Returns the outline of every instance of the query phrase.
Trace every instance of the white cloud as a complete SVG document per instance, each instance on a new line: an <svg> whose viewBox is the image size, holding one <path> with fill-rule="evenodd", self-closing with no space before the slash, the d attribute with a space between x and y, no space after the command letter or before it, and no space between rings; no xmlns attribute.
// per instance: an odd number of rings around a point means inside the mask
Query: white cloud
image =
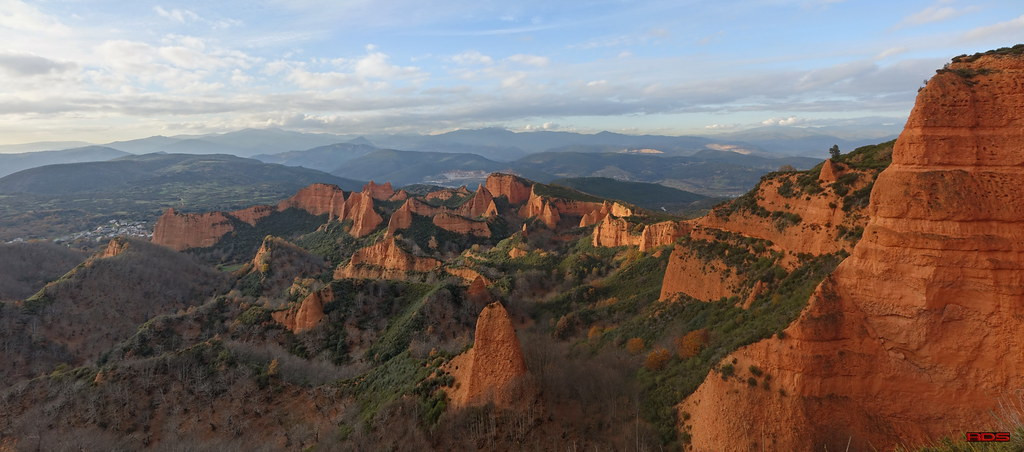
<svg viewBox="0 0 1024 452"><path fill-rule="evenodd" d="M196 21L200 19L198 15L192 11L184 9L174 9L168 10L160 6L155 6L154 11L160 16L182 24L192 21Z"/></svg>
<svg viewBox="0 0 1024 452"><path fill-rule="evenodd" d="M547 57L533 55L521 54L516 54L505 59L514 63L538 67L543 67L548 65L550 61Z"/></svg>
<svg viewBox="0 0 1024 452"><path fill-rule="evenodd" d="M762 125L769 126L775 125L778 126L791 126L800 124L805 122L805 119L794 116L790 116L785 118L770 118L765 120L761 122Z"/></svg>
<svg viewBox="0 0 1024 452"><path fill-rule="evenodd" d="M971 40L982 39L995 38L1003 40L1007 42L1013 41L1014 42L1024 39L1024 14L1014 19L986 26L979 27L971 30L965 33L964 37Z"/></svg>
<svg viewBox="0 0 1024 452"><path fill-rule="evenodd" d="M75 67L74 63L60 62L34 55L26 54L4 53L0 53L0 69L12 75L21 76L34 76L55 73L65 72Z"/></svg>
<svg viewBox="0 0 1024 452"><path fill-rule="evenodd" d="M0 0L0 28L6 28L14 30L32 32L52 36L64 36L70 33L70 29L57 19L45 14L34 7L20 0Z"/></svg>
<svg viewBox="0 0 1024 452"><path fill-rule="evenodd" d="M493 64L493 58L474 50L454 55L451 59L456 63L462 65L488 65Z"/></svg>
<svg viewBox="0 0 1024 452"><path fill-rule="evenodd" d="M389 62L390 57L382 52L373 52L358 60L355 66L355 74L364 78L393 79L399 79L418 78L427 75L417 67L411 66L400 66L394 65Z"/></svg>

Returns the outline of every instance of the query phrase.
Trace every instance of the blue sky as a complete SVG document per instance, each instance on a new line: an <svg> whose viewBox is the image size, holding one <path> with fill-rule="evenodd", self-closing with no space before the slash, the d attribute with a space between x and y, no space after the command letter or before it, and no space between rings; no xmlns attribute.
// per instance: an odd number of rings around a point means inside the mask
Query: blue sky
<svg viewBox="0 0 1024 452"><path fill-rule="evenodd" d="M50 0L35 2L0 0L0 144L47 140L110 141L148 136L220 132L255 126L351 134L394 132L436 133L459 128L499 126L521 131L537 129L703 135L767 125L810 127L837 124L903 124L920 84L953 56L1024 42L1024 1L911 0L525 1L350 1L272 0L179 2Z"/></svg>

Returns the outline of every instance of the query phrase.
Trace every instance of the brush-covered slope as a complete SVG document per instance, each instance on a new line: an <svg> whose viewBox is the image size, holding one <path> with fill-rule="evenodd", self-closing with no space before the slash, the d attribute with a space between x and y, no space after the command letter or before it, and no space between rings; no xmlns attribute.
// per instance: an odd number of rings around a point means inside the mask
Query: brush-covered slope
<svg viewBox="0 0 1024 452"><path fill-rule="evenodd" d="M47 283L56 279L83 261L88 256L84 252L48 242L24 242L20 243L0 244L0 301L10 301L21 300L34 294Z"/></svg>
<svg viewBox="0 0 1024 452"><path fill-rule="evenodd" d="M335 168L331 173L343 177L389 181L397 186L427 182L434 180L444 179L446 173L457 172L478 172L484 175L502 168L503 164L496 162L475 154L461 153L401 151L395 150L377 150L348 161Z"/></svg>
<svg viewBox="0 0 1024 452"><path fill-rule="evenodd" d="M78 365L95 360L114 344L131 336L139 324L160 313L172 312L201 304L211 295L223 289L226 281L214 270L197 263L190 257L139 240L115 239L103 250L23 301L3 304L3 326L0 330L4 344L4 376L12 378L26 377L51 369L58 364Z"/></svg>
<svg viewBox="0 0 1024 452"><path fill-rule="evenodd" d="M1019 167L1024 159L1024 90L1024 57L1020 47L958 58L931 78L918 95L917 102L893 151L893 162L874 183L863 237L847 260L817 288L799 318L782 335L743 348L722 361L740 378L712 374L680 407L682 429L692 436L693 450L767 450L886 449L901 445L920 445L941 436L963 437L961 432L1005 429L994 416L1023 384L1020 334L1024 292L1020 280L1024 251L1020 225L1024 218L1014 195L1024 176Z"/></svg>

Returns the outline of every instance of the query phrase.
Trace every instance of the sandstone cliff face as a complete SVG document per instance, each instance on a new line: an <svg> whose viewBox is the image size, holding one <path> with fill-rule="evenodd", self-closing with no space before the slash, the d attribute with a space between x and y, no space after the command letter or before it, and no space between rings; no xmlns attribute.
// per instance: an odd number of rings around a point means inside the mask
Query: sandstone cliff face
<svg viewBox="0 0 1024 452"><path fill-rule="evenodd" d="M387 201L403 201L407 200L410 196L404 189L400 189L393 195Z"/></svg>
<svg viewBox="0 0 1024 452"><path fill-rule="evenodd" d="M113 257L121 254L127 250L129 245L128 240L122 237L118 237L111 240L102 253L97 256L100 258L104 258Z"/></svg>
<svg viewBox="0 0 1024 452"><path fill-rule="evenodd" d="M455 388L450 395L453 408L481 405L493 403L500 408L511 408L518 407L529 401L525 378L528 374L518 339L509 315L499 301L486 306L479 316L476 327L473 348L455 358L447 365L447 369L455 378Z"/></svg>
<svg viewBox="0 0 1024 452"><path fill-rule="evenodd" d="M636 246L640 245L642 239L641 235L635 235L631 233L632 226L627 220L607 215L595 228L592 235L592 242L594 246L610 247L627 246Z"/></svg>
<svg viewBox="0 0 1024 452"><path fill-rule="evenodd" d="M508 200L510 204L518 205L529 199L531 192L531 185L521 178L517 176L506 174L495 173L488 176L485 185L489 192L495 197L505 196Z"/></svg>
<svg viewBox="0 0 1024 452"><path fill-rule="evenodd" d="M371 198L382 201L391 198L395 193L390 182L387 182L383 184L377 184L372 180L361 189L364 194L368 194Z"/></svg>
<svg viewBox="0 0 1024 452"><path fill-rule="evenodd" d="M230 212L229 215L250 225L255 225L257 222L278 210L274 206L262 205L258 205L247 208Z"/></svg>
<svg viewBox="0 0 1024 452"><path fill-rule="evenodd" d="M371 233L383 222L383 218L374 210L373 198L369 195L365 193L353 193L349 198L346 204L347 213L346 218L353 220L353 224L349 233L355 237L362 237Z"/></svg>
<svg viewBox="0 0 1024 452"><path fill-rule="evenodd" d="M470 220L463 217L445 212L443 212L434 216L432 220L433 224L443 229L460 234L471 235L479 237L490 237L491 233L487 223L483 221Z"/></svg>
<svg viewBox="0 0 1024 452"><path fill-rule="evenodd" d="M768 339L740 349L725 360L737 359L737 370L753 364L774 377L772 392L712 375L679 408L689 413L694 450L817 450L828 449L887 450L898 444L912 446L947 434L957 438L961 431L990 431L1000 398L1024 386L1024 341L1019 333L1024 325L1024 208L1015 199L1024 178L1024 89L1024 58L984 56L973 62L955 62L949 67L971 77L949 71L936 74L921 92L893 153L893 164L881 174L872 191L867 229L852 253L815 292L801 316L786 329L785 339Z"/></svg>
<svg viewBox="0 0 1024 452"><path fill-rule="evenodd" d="M726 297L732 296L737 293L742 280L721 261L716 259L705 260L697 256L689 249L685 247L676 247L670 256L669 261L663 281L660 299L669 301L681 293L703 301L713 301Z"/></svg>
<svg viewBox="0 0 1024 452"><path fill-rule="evenodd" d="M346 214L345 194L337 185L317 183L304 188L291 197L278 204L278 209L296 208L304 210L314 215L328 214L329 219L345 218Z"/></svg>
<svg viewBox="0 0 1024 452"><path fill-rule="evenodd" d="M432 258L414 256L399 247L391 235L376 244L356 251L346 266L338 268L334 274L335 279L350 278L406 279L410 272L428 272L440 267L442 262Z"/></svg>
<svg viewBox="0 0 1024 452"><path fill-rule="evenodd" d="M235 229L229 218L222 212L178 214L173 208L169 208L159 219L154 228L152 242L179 251L192 248L213 246L223 235Z"/></svg>
<svg viewBox="0 0 1024 452"><path fill-rule="evenodd" d="M645 226L642 232L639 247L640 251L645 252L661 246L672 244L679 238L688 235L692 228L689 222L681 221L666 221Z"/></svg>
<svg viewBox="0 0 1024 452"><path fill-rule="evenodd" d="M493 196L489 190L482 184L481 184L473 196L464 204L459 207L457 212L461 215L469 218L486 217L492 217L498 214L496 206L493 200Z"/></svg>
<svg viewBox="0 0 1024 452"><path fill-rule="evenodd" d="M299 304L286 310L274 312L271 315L274 320L279 323L292 332L297 334L311 329L317 326L325 316L324 309L324 305L333 301L334 294L332 289L328 287L322 290L310 294Z"/></svg>

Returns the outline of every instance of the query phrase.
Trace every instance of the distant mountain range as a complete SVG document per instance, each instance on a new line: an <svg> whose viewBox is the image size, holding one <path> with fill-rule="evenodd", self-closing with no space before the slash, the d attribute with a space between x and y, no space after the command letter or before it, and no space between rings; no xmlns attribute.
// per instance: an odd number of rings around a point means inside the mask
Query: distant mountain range
<svg viewBox="0 0 1024 452"><path fill-rule="evenodd" d="M0 177L23 170L51 164L73 163L99 161L103 161L125 156L130 154L113 148L98 146L88 146L57 151L47 151L0 154Z"/></svg>

